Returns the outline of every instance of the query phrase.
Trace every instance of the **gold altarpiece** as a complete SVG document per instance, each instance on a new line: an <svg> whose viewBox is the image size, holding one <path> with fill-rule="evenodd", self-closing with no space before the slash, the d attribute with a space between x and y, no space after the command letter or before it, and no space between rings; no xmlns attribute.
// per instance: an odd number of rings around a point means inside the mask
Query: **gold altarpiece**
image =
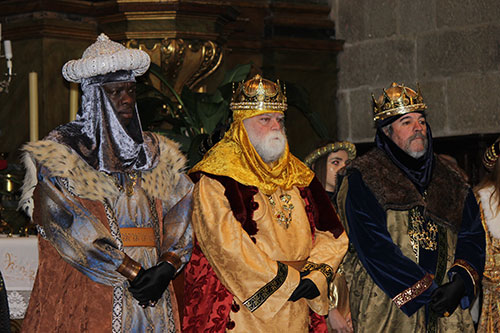
<svg viewBox="0 0 500 333"><path fill-rule="evenodd" d="M155 64L159 65L178 94L184 86L197 91L205 91L217 86L226 71L239 64L253 63L251 75L260 73L269 78L299 84L309 93L310 109L320 114L332 136L336 135L337 54L342 50L343 42L334 38L334 23L328 19L329 6L313 0L294 1L256 0L93 0L2 0L0 4L0 20L3 38L12 40L15 74L7 94L0 94L0 152L8 152L9 163L19 163L19 149L29 138L28 113L28 72L38 72L39 136L43 137L51 130L69 120L69 84L62 79L61 68L66 61L79 58L84 50L104 31L111 39L148 52ZM291 151L301 158L312 150L319 139L300 112L290 107L287 116L287 128ZM151 74L150 81L160 90L165 87ZM182 288L176 288L178 299L182 300Z"/></svg>
<svg viewBox="0 0 500 333"><path fill-rule="evenodd" d="M79 58L84 50L94 41L99 33L104 32L112 39L144 50L150 54L153 62L160 66L178 93L185 86L197 91L211 90L222 78L225 71L239 64L253 63L252 74L260 73L269 78L298 83L310 93L311 109L321 114L332 136L336 134L335 114L337 79L336 55L342 50L343 42L334 38L334 23L328 19L329 7L312 0L295 1L291 3L286 1L256 0L252 1L232 0L220 1L208 0L55 0L5 0L0 2L0 19L4 38L12 40L16 75L11 84L9 94L0 94L0 151L9 152L9 160L17 161L19 147L29 139L28 120L28 73L34 71L39 75L39 136L42 137L55 127L69 120L69 86L60 75L63 64L70 59ZM305 156L319 139L312 129L307 126L307 120L297 110L289 110L287 124L291 147L298 156ZM157 88L161 88L159 81L151 75L151 81Z"/></svg>
<svg viewBox="0 0 500 333"><path fill-rule="evenodd" d="M217 42L208 40L187 40L179 38L180 39L164 39L160 42L155 43L150 49L145 43L141 43L134 39L126 42L126 46L138 48L145 51L150 55L152 62L160 66L166 75L173 83L173 87L178 94L184 86L194 90L205 91L205 86L198 86L201 82L215 72L220 65L222 61L224 53L221 46ZM158 89L162 89L160 80L152 75L150 78L153 85Z"/></svg>

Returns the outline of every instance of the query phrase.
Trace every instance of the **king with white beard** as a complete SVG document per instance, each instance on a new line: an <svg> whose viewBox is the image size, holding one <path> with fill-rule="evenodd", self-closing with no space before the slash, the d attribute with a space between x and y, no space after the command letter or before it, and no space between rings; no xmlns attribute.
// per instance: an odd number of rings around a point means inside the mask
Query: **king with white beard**
<svg viewBox="0 0 500 333"><path fill-rule="evenodd" d="M255 149L264 162L271 163L279 159L282 155L285 149L287 143L287 139L285 135L284 122L284 115L277 113L268 113L250 118L243 121L249 139Z"/></svg>
<svg viewBox="0 0 500 333"><path fill-rule="evenodd" d="M197 241L193 250L192 258L185 271L185 305L182 331L189 332L211 331L220 332L230 329L235 332L280 332L284 331L303 332L327 332L325 317L329 308L329 285L347 249L347 237L323 188L310 169L289 152L284 125L284 113L287 107L286 98L279 84L257 76L238 86L232 98L233 123L225 135L189 173L195 183L192 223Z"/></svg>

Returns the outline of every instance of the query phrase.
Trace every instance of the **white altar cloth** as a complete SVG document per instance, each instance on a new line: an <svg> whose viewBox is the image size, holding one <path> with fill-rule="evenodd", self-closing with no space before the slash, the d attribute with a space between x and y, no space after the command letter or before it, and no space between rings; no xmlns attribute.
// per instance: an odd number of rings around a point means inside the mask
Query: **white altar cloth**
<svg viewBox="0 0 500 333"><path fill-rule="evenodd" d="M6 286L10 315L10 319L22 319L25 315L38 266L38 243L37 236L21 237L14 235L12 238L5 235L0 235L0 269Z"/></svg>

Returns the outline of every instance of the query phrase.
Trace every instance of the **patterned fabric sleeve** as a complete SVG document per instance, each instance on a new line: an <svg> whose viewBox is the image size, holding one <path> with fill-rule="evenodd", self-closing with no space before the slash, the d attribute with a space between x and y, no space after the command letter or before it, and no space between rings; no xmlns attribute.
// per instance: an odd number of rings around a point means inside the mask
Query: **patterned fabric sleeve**
<svg viewBox="0 0 500 333"><path fill-rule="evenodd" d="M327 315L329 308L329 285L333 280L336 271L346 252L348 245L348 239L346 234L344 231L336 240L330 232L324 232L317 230L315 234L315 239L309 260L317 265L319 269L314 269L307 277L313 281L320 291L321 296L307 301L313 311L322 315Z"/></svg>
<svg viewBox="0 0 500 333"><path fill-rule="evenodd" d="M179 272L190 259L193 246L193 239L191 223L192 205L192 194L193 184L187 176L183 175L175 188L176 196L181 197L165 214L163 220L163 236L160 260L167 261L175 267Z"/></svg>
<svg viewBox="0 0 500 333"><path fill-rule="evenodd" d="M465 283L466 289L466 295L462 298L461 303L462 308L468 308L477 294L481 277L483 273L485 262L485 249L486 245L484 229L482 225L479 207L471 190L469 192L465 202L461 228L458 234L457 245L455 255L455 261L452 267L448 273L450 276L454 274L459 274L462 279Z"/></svg>
<svg viewBox="0 0 500 333"><path fill-rule="evenodd" d="M39 175L38 190L39 194L35 205L39 208L40 218L34 222L42 226L45 238L49 240L64 260L94 281L102 284L111 285L121 284L125 278L116 271L124 259L125 254L119 250L111 235L102 223L89 211L83 207L73 195L67 191L58 178L46 178L42 167Z"/></svg>

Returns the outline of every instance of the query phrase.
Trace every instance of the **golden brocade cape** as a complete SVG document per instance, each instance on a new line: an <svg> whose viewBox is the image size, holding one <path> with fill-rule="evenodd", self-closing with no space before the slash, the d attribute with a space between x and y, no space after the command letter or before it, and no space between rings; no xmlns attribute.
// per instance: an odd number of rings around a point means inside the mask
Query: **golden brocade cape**
<svg viewBox="0 0 500 333"><path fill-rule="evenodd" d="M234 111L234 120L230 128L221 141L211 148L200 162L191 169L189 173L193 173L199 171L219 176L227 176L246 186L255 186L267 195L271 195L279 187L285 190L290 190L293 186L304 187L309 185L315 174L303 163L289 152L288 144L286 144L285 151L281 158L272 166L265 163L256 151L250 141L242 120L266 113L278 112L267 110L252 110L238 111Z"/></svg>
<svg viewBox="0 0 500 333"><path fill-rule="evenodd" d="M495 186L488 186L479 190L477 194L481 202L483 227L486 233L486 260L482 283L483 296L482 301L481 314L477 332L482 333L492 333L500 331L500 216L498 208L498 202L495 196L491 197L495 190Z"/></svg>

